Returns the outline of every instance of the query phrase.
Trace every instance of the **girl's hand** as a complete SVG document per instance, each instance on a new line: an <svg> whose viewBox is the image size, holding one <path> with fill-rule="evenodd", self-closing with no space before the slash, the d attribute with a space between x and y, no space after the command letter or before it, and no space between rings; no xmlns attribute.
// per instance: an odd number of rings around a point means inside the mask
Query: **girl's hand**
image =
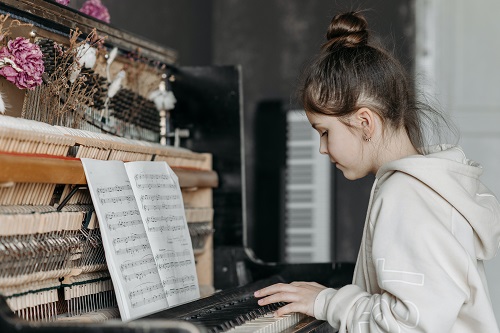
<svg viewBox="0 0 500 333"><path fill-rule="evenodd" d="M258 298L265 297L258 301L258 304L262 306L273 303L282 302L287 302L288 304L280 308L276 311L275 316L281 316L290 313L296 312L303 313L310 316L314 316L314 303L317 295L326 287L314 282L293 282L289 284L278 283L254 292L254 296Z"/></svg>

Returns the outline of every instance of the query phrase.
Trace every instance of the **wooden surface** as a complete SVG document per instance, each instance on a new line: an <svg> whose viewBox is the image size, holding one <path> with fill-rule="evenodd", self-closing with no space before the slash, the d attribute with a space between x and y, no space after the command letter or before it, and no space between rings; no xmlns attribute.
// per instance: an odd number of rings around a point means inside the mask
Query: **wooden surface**
<svg viewBox="0 0 500 333"><path fill-rule="evenodd" d="M82 163L79 159L73 159L43 156L24 155L0 153L0 183L6 183L10 182L19 183L41 183L82 185L87 183ZM180 186L183 188L213 188L218 186L218 177L216 172L212 171L205 171L189 169L173 168L172 169L179 179Z"/></svg>

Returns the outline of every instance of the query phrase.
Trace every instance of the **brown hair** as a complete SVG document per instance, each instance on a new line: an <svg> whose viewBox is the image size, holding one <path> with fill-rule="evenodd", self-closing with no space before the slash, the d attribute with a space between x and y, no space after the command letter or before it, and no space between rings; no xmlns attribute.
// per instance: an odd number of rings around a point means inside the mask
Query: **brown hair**
<svg viewBox="0 0 500 333"><path fill-rule="evenodd" d="M416 101L412 83L402 65L388 52L379 46L369 42L369 34L365 18L359 12L350 12L334 16L326 34L327 40L321 47L321 52L305 72L299 95L306 112L320 113L337 117L347 125L346 118L361 107L367 107L378 114L387 125L397 129L404 127L414 147L418 148L423 146L423 138L419 108Z"/></svg>

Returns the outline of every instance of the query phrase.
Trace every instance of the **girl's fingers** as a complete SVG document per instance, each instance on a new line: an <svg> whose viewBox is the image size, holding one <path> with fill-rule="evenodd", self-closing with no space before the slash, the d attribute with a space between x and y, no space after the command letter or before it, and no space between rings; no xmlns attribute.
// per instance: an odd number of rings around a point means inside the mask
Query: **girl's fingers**
<svg viewBox="0 0 500 333"><path fill-rule="evenodd" d="M279 317L290 313L302 313L304 312L300 310L300 306L298 304L294 303L290 303L286 305L281 307L277 310L275 312L275 317Z"/></svg>
<svg viewBox="0 0 500 333"><path fill-rule="evenodd" d="M257 291L254 294L255 297L262 297L282 292L293 292L294 288L295 287L289 284L278 283L264 288Z"/></svg>
<svg viewBox="0 0 500 333"><path fill-rule="evenodd" d="M258 304L262 306L274 303L284 302L289 303L275 311L278 317L293 312L298 312L313 316L314 303L318 293L326 287L314 282L307 282L298 281L288 284L279 283L254 292L254 296L260 298Z"/></svg>
<svg viewBox="0 0 500 333"><path fill-rule="evenodd" d="M296 302L298 299L296 294L288 293L276 293L261 299L258 302L259 305L264 306L262 305L267 305L272 303L285 302L289 303L292 302Z"/></svg>
<svg viewBox="0 0 500 333"><path fill-rule="evenodd" d="M299 287L318 287L325 288L324 286L318 283L314 282L307 282L298 281L290 283L291 285Z"/></svg>

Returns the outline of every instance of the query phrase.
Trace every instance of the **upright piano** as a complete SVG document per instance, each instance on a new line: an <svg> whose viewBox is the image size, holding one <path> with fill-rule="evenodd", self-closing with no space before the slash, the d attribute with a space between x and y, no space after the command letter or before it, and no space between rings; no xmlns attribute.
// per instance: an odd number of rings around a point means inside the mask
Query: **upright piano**
<svg viewBox="0 0 500 333"><path fill-rule="evenodd" d="M239 66L185 67L179 65L175 51L116 28L52 1L38 0L0 0L1 30L10 41L22 37L41 48L44 64L43 82L32 89L23 89L13 81L0 76L0 90L7 108L0 116L0 331L4 333L17 332L239 332L327 332L332 330L328 324L298 313L275 319L272 314L282 303L260 307L252 294L256 290L277 282L315 281L331 287L339 287L351 281L353 265L336 263L300 264L272 263L260 261L244 241L243 203L241 74ZM130 322L121 322L104 254L97 221L87 187L82 165L79 159L84 157L105 160L140 161L166 161L178 176L194 251L201 298ZM171 92L176 98L175 107L157 106L151 92ZM95 65L80 64L80 51L87 43L95 49Z"/></svg>

